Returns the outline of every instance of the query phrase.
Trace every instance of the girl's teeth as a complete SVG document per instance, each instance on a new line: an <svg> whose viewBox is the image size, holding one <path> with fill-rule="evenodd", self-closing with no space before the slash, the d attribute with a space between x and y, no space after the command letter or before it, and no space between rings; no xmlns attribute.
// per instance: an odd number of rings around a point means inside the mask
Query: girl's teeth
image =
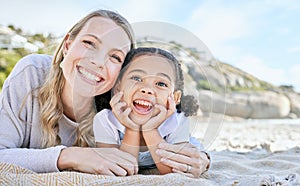
<svg viewBox="0 0 300 186"><path fill-rule="evenodd" d="M146 106L150 106L151 105L147 102L143 101L136 101L138 104Z"/></svg>

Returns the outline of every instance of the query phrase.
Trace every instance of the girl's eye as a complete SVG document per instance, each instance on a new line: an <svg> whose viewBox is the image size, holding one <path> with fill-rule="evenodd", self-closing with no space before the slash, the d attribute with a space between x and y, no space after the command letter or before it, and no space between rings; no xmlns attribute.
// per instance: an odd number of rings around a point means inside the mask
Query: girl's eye
<svg viewBox="0 0 300 186"><path fill-rule="evenodd" d="M117 56L119 55L113 54L110 56L112 58L114 62L121 63L122 63L121 57Z"/></svg>
<svg viewBox="0 0 300 186"><path fill-rule="evenodd" d="M141 78L137 76L134 76L130 78L135 81L142 82L142 79Z"/></svg>
<svg viewBox="0 0 300 186"><path fill-rule="evenodd" d="M168 85L166 83L162 82L157 82L156 85L160 87L168 87Z"/></svg>
<svg viewBox="0 0 300 186"><path fill-rule="evenodd" d="M88 40L83 40L83 42L86 46L87 44L89 48L90 46L94 48L96 48L96 44L92 41Z"/></svg>

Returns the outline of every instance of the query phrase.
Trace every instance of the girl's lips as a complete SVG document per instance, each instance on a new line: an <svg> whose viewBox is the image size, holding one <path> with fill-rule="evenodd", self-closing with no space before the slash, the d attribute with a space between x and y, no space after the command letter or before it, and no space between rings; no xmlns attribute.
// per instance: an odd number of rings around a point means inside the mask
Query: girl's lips
<svg viewBox="0 0 300 186"><path fill-rule="evenodd" d="M96 73L84 68L81 66L77 66L77 69L80 75L90 82L94 83L92 84L97 84L105 80L99 75L97 74Z"/></svg>
<svg viewBox="0 0 300 186"><path fill-rule="evenodd" d="M151 112L153 108L153 104L150 101L138 99L133 101L134 110L139 114L145 115L150 113Z"/></svg>

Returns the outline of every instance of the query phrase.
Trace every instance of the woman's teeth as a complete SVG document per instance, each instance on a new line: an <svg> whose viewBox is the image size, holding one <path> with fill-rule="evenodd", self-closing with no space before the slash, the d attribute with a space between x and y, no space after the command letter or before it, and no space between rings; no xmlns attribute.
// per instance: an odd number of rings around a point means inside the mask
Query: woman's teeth
<svg viewBox="0 0 300 186"><path fill-rule="evenodd" d="M87 78L91 80L94 80L98 82L101 80L99 77L92 74L88 72L81 68L79 68L79 72L82 74Z"/></svg>

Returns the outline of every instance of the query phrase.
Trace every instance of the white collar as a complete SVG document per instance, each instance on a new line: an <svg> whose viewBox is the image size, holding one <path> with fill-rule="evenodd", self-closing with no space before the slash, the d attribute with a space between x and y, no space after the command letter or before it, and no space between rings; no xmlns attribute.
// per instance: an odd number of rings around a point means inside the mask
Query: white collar
<svg viewBox="0 0 300 186"><path fill-rule="evenodd" d="M174 113L163 123L158 127L158 131L162 137L164 137L170 134L176 130L179 124L177 118L178 113ZM123 133L125 133L125 128L117 119L114 115L112 111L110 110L108 114L108 118L109 122L111 122L116 128L118 130Z"/></svg>

